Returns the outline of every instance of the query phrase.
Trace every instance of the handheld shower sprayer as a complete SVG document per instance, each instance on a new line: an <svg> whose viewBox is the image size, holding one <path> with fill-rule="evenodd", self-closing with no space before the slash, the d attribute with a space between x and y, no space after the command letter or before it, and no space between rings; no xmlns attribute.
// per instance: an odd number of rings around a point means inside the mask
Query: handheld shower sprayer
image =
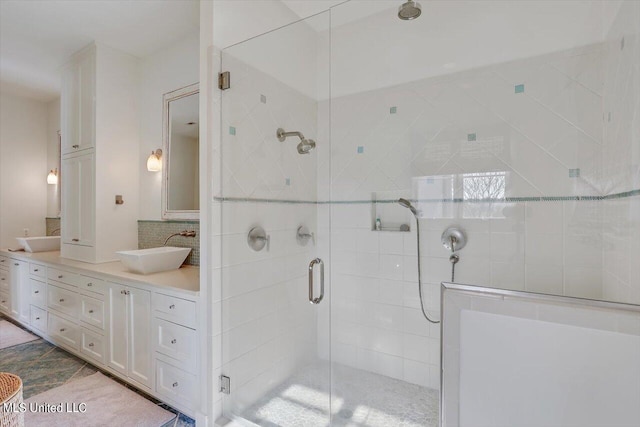
<svg viewBox="0 0 640 427"><path fill-rule="evenodd" d="M427 313L424 307L422 292L421 267L420 258L421 260L420 247L420 233L418 213L417 209L416 209L408 199L401 198L396 202L403 207L409 209L414 216L416 221L417 243L417 256L418 278L418 287L420 303L421 310L424 317L431 323L436 324L441 322L438 320L432 320Z"/></svg>

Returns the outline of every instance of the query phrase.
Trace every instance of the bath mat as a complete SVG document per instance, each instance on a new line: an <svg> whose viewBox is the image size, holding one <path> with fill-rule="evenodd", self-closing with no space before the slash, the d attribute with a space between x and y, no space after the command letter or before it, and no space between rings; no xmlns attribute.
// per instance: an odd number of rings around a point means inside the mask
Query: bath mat
<svg viewBox="0 0 640 427"><path fill-rule="evenodd" d="M0 349L10 347L32 341L38 339L38 337L24 330L5 320L0 320Z"/></svg>
<svg viewBox="0 0 640 427"><path fill-rule="evenodd" d="M54 426L77 427L119 426L124 427L159 427L173 419L176 415L162 408L131 390L98 372L81 379L71 381L63 385L34 396L26 400L25 426L34 427L47 427ZM47 411L47 405L51 408L55 407L57 412ZM62 412L57 411L62 408Z"/></svg>

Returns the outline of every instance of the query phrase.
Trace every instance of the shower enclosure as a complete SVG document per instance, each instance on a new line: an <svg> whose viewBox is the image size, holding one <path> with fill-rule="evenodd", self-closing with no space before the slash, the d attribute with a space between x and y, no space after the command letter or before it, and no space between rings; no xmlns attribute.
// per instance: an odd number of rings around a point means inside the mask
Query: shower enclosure
<svg viewBox="0 0 640 427"><path fill-rule="evenodd" d="M640 321L634 316L640 301L640 8L636 1L559 1L423 1L421 15L414 20L398 20L399 1L353 1L222 50L220 72L230 72L230 87L220 92L219 180L214 203L220 214L218 273L220 278L222 409L225 417L243 425L286 426L437 426L440 418L441 329L423 316L418 289L418 264L422 271L422 301L429 318L440 320L441 283L451 281L450 252L440 238L451 225L464 231L467 245L457 253L455 282L503 290L631 304L627 334L640 337ZM422 234L419 258L413 213L396 202L402 197L414 205Z"/></svg>

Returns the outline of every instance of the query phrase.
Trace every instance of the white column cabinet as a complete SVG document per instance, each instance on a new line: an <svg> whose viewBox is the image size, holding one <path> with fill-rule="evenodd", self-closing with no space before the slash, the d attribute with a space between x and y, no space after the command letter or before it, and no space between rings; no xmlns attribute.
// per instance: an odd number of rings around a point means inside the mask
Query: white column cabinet
<svg viewBox="0 0 640 427"><path fill-rule="evenodd" d="M137 71L138 63L134 57L103 45L93 43L72 56L63 69L61 103L62 143L61 204L61 257L92 263L115 261L115 251L137 247L138 188L131 182L137 182L141 167L137 148L139 144L139 124L136 107ZM124 203L116 203L116 196L122 196Z"/></svg>
<svg viewBox="0 0 640 427"><path fill-rule="evenodd" d="M152 364L151 337L151 292L144 290L112 283L109 286L109 333L107 359L107 364L113 369L143 385L151 387Z"/></svg>
<svg viewBox="0 0 640 427"><path fill-rule="evenodd" d="M62 243L67 244L93 247L95 243L95 154L91 152L81 155L65 158L62 162L62 176L64 176L62 183Z"/></svg>

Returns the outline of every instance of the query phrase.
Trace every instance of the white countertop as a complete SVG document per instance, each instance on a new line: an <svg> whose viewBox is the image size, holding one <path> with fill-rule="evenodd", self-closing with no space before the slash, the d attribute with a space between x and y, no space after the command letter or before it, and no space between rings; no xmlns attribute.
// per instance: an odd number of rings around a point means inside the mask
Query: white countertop
<svg viewBox="0 0 640 427"><path fill-rule="evenodd" d="M178 269L159 273L144 275L129 272L123 264L118 261L96 264L83 262L60 257L60 251L32 253L22 251L12 252L5 249L0 249L0 255L23 260L45 263L53 266L68 267L75 269L82 270L87 273L95 272L113 279L114 280L122 279L132 282L162 287L173 288L179 290L191 292L196 296L199 294L200 285L199 280L199 267L193 266L184 266Z"/></svg>

